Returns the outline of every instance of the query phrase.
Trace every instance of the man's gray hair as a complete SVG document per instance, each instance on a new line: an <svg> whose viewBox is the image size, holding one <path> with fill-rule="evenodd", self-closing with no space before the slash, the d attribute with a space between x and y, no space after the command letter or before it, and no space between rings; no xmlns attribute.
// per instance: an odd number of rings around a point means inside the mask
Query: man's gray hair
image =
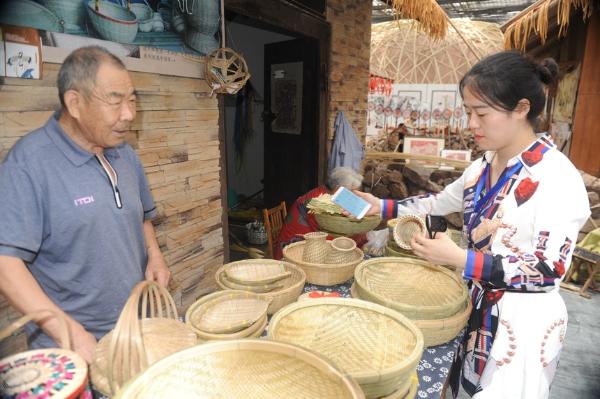
<svg viewBox="0 0 600 399"><path fill-rule="evenodd" d="M60 101L63 108L65 107L64 100L64 94L69 90L76 90L82 93L88 99L91 95L92 91L95 86L97 74L100 65L104 63L109 63L119 68L126 69L123 61L103 47L99 46L86 46L78 49L69 54L63 63L59 71L57 81Z"/></svg>
<svg viewBox="0 0 600 399"><path fill-rule="evenodd" d="M347 167L335 167L330 173L326 185L329 190L332 190L342 186L352 190L355 189L360 189L363 181L363 176L358 173L351 168Z"/></svg>

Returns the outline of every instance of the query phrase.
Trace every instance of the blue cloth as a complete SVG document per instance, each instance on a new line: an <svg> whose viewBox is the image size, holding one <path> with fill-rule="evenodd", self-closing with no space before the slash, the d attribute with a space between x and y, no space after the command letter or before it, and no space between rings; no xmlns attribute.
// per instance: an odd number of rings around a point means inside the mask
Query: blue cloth
<svg viewBox="0 0 600 399"><path fill-rule="evenodd" d="M360 171L361 161L363 157L364 151L363 147L356 135L354 130L346 118L343 112L338 112L335 123L335 135L330 155L328 167L330 173L335 167L350 167L358 172Z"/></svg>
<svg viewBox="0 0 600 399"><path fill-rule="evenodd" d="M69 138L59 124L55 115L49 119L45 126L25 136L15 144L0 167L0 254L22 259L49 298L99 339L112 329L128 296L135 284L143 279L147 258L143 229L144 220L154 217L156 213L143 168L136 154L128 144L105 150L104 154L117 174L117 185L122 201L122 207L118 209L113 190L107 175L94 155L85 151ZM52 340L33 324L26 328L32 348L55 346Z"/></svg>

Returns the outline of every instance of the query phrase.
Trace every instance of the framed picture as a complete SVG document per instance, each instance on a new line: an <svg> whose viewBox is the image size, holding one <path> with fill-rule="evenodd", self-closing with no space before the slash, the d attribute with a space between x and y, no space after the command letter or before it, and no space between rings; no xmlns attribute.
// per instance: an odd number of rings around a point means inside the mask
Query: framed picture
<svg viewBox="0 0 600 399"><path fill-rule="evenodd" d="M405 136L403 148L403 152L408 154L432 156L439 157L444 147L444 138L437 138L413 136ZM430 161L418 161L428 165L434 165L437 163ZM409 163L408 159L406 163Z"/></svg>
<svg viewBox="0 0 600 399"><path fill-rule="evenodd" d="M471 161L471 150L447 150L445 149L441 151L441 157L443 158L455 160L467 161Z"/></svg>

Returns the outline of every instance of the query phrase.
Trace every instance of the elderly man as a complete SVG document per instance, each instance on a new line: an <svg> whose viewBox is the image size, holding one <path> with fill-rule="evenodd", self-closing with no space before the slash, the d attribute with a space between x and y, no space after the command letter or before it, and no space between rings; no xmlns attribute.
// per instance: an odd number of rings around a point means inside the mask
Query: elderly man
<svg viewBox="0 0 600 399"><path fill-rule="evenodd" d="M347 167L337 167L332 170L329 175L326 184L315 188L307 193L296 199L292 206L290 207L286 221L276 241L274 259L281 259L283 256L282 250L285 246L296 241L300 240L302 235L310 232L319 231L319 227L314 216L308 213L307 203L311 199L326 193L333 194L340 187L345 187L352 190L361 188L363 177L351 168ZM359 236L353 237L358 245L362 245L365 240L364 234Z"/></svg>
<svg viewBox="0 0 600 399"><path fill-rule="evenodd" d="M159 248L151 221L156 212L140 160L125 139L136 113L136 94L130 77L122 61L102 47L83 47L71 53L65 60L59 72L57 85L62 109L42 127L25 136L15 144L0 167L0 290L17 310L26 313L42 309L50 309L63 315L68 322L73 349L89 362L97 340L112 329L132 288L145 277L166 287L170 273ZM57 320L48 319L27 329L31 348L36 348L60 345Z"/></svg>

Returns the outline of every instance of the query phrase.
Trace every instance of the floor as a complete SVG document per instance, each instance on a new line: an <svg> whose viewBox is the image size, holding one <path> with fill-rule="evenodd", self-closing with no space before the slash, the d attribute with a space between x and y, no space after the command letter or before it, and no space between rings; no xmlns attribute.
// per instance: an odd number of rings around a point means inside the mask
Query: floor
<svg viewBox="0 0 600 399"><path fill-rule="evenodd" d="M593 294L591 299L585 299L572 292L562 290L561 294L566 303L569 314L569 323L567 332L558 370L554 380L549 399L600 399L600 293ZM469 399L468 395L461 391L458 397L460 399Z"/></svg>

